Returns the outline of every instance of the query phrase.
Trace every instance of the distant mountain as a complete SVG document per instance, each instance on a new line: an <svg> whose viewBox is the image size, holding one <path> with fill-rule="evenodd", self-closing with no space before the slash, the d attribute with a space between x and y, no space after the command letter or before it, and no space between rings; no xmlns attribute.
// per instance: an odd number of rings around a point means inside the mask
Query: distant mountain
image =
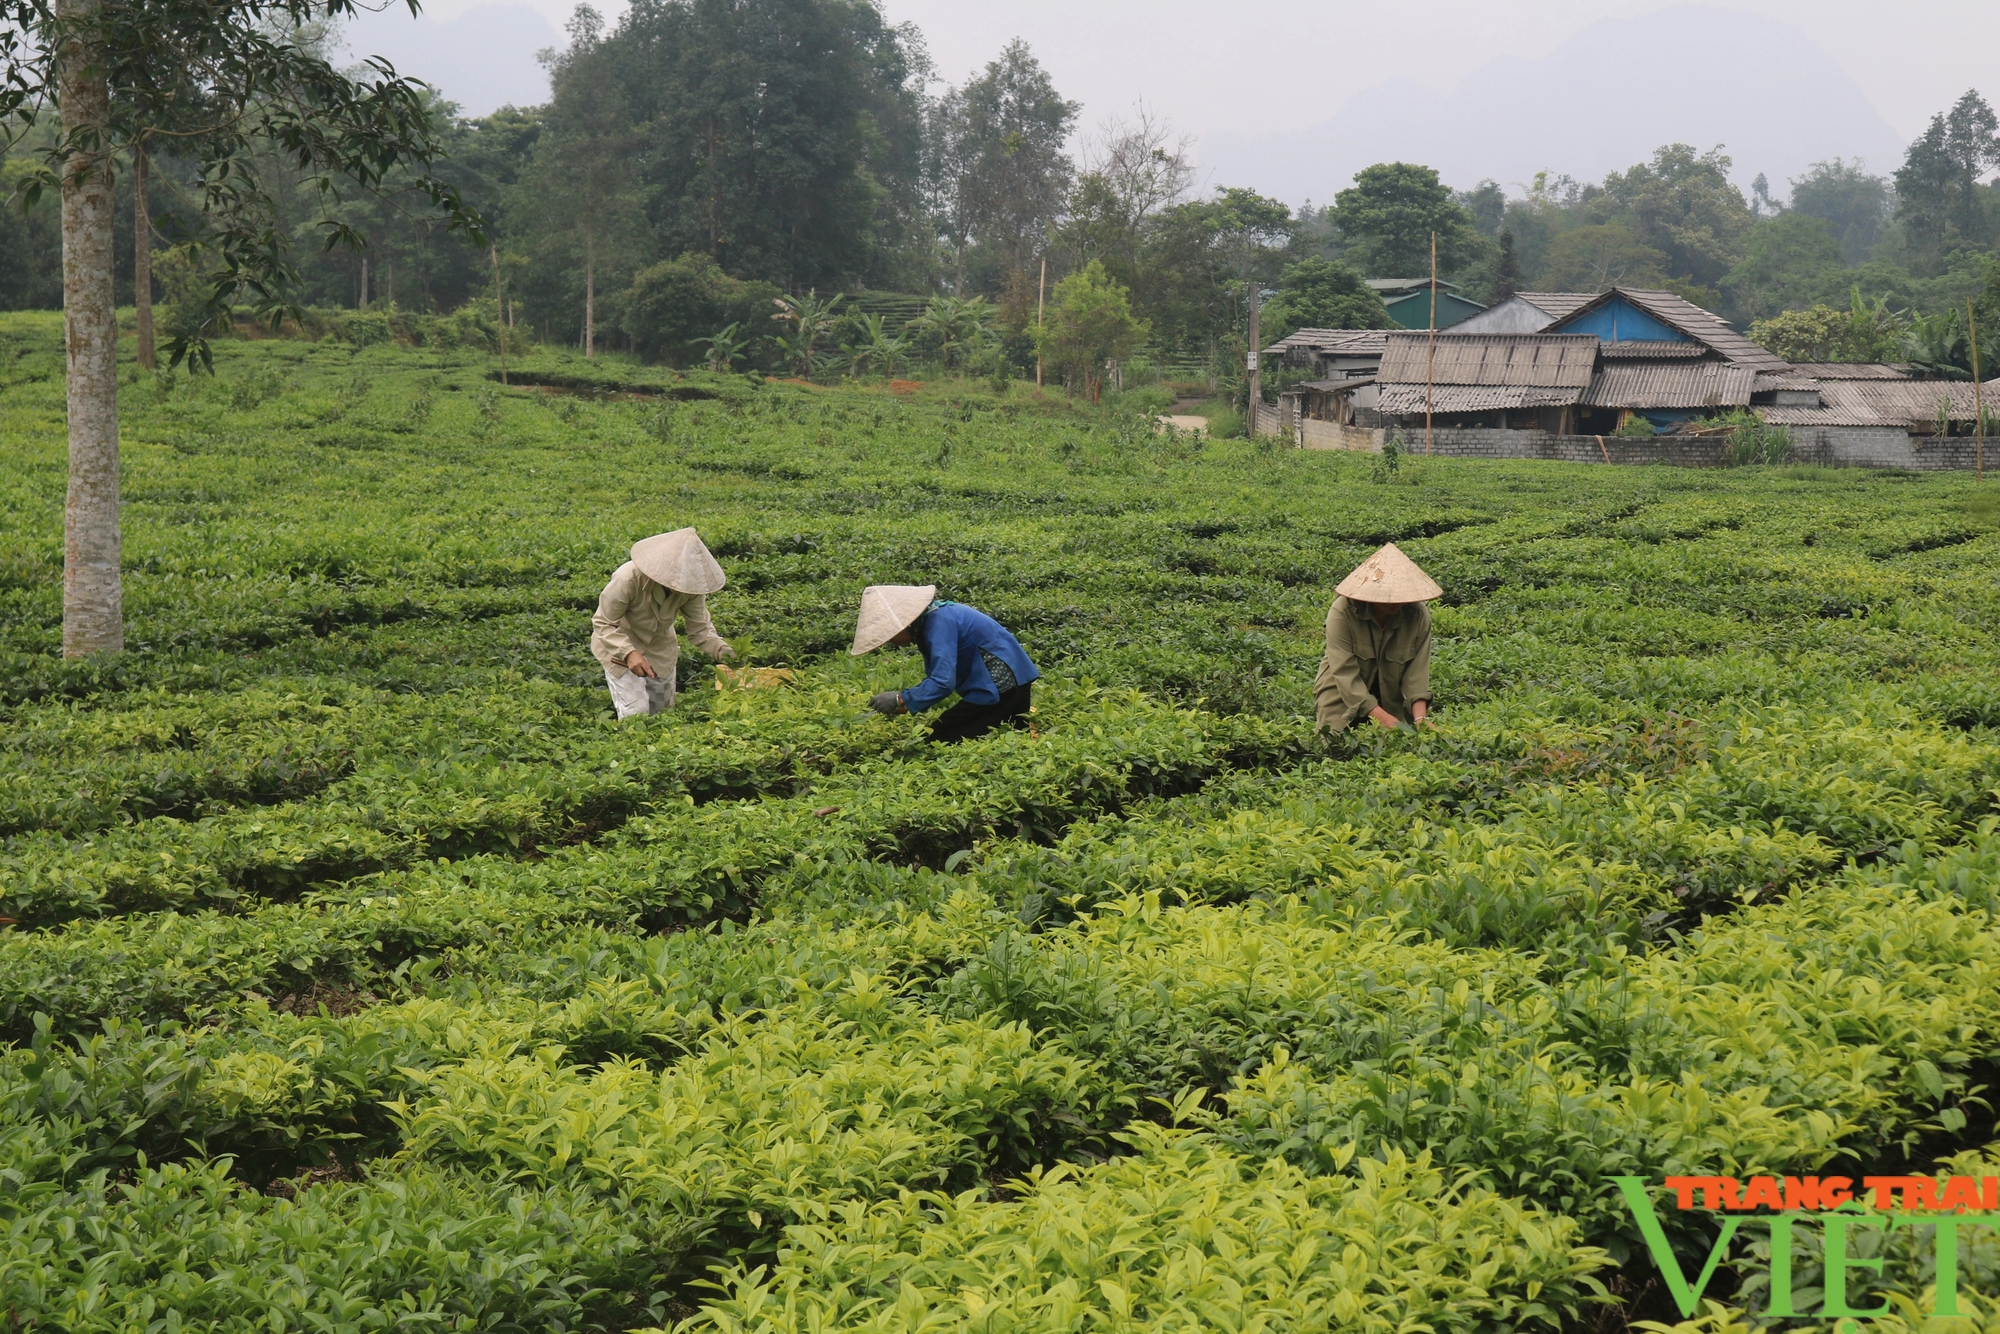
<svg viewBox="0 0 2000 1334"><path fill-rule="evenodd" d="M413 19L401 4L379 12L365 10L345 25L341 34L348 60L356 63L369 56L384 56L400 73L423 79L459 105L463 115L484 116L506 104L531 105L545 102L550 94L547 75L534 56L539 49L564 46L565 40L542 14L524 5L482 5L446 22L420 16Z"/></svg>
<svg viewBox="0 0 2000 1334"><path fill-rule="evenodd" d="M1311 128L1259 135L1211 134L1201 142L1203 165L1215 185L1248 186L1295 204L1308 199L1327 204L1367 164L1400 160L1432 165L1457 189L1493 178L1513 193L1543 168L1589 182L1647 159L1662 143L1725 144L1740 185L1765 172L1776 197L1815 160L1859 157L1882 175L1900 164L1905 145L1857 85L1801 30L1741 11L1683 6L1592 24L1542 59L1495 60L1442 96L1403 76L1382 81L1348 99L1331 118ZM1353 86L1411 62L1413 49L1372 52L1328 38L1301 48L1315 64L1302 72L1300 59L1288 52L1284 77L1313 77L1329 86Z"/></svg>

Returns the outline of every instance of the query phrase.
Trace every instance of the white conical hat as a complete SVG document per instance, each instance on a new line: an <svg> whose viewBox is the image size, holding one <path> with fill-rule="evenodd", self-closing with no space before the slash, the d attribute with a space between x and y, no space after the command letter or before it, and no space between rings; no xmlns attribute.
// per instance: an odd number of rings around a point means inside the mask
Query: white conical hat
<svg viewBox="0 0 2000 1334"><path fill-rule="evenodd" d="M1337 586L1336 593L1351 600L1374 603L1417 603L1441 597L1442 589L1417 564L1401 552L1393 542L1378 549Z"/></svg>
<svg viewBox="0 0 2000 1334"><path fill-rule="evenodd" d="M916 620L928 609L936 593L936 586L877 585L866 588L862 595L855 636L850 653L856 657L880 647Z"/></svg>
<svg viewBox="0 0 2000 1334"><path fill-rule="evenodd" d="M676 592L707 595L721 590L726 582L726 575L693 528L689 527L647 538L631 547L631 560L647 578Z"/></svg>

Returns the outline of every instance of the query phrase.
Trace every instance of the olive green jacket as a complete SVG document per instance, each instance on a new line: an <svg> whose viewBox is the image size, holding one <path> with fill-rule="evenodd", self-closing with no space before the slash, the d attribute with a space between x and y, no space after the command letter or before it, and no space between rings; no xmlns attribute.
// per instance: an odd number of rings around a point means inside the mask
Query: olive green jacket
<svg viewBox="0 0 2000 1334"><path fill-rule="evenodd" d="M627 655L637 649L662 679L672 680L679 652L675 618L685 616L689 641L714 658L729 651L729 646L716 632L702 595L678 592L650 580L629 560L615 572L603 591L592 621L591 652L610 673L625 675Z"/></svg>
<svg viewBox="0 0 2000 1334"><path fill-rule="evenodd" d="M1412 721L1410 707L1416 700L1430 700L1431 615L1428 606L1420 603L1403 608L1385 625L1378 625L1368 604L1336 598L1326 620L1326 651L1315 684L1317 727L1340 732L1379 706L1405 723Z"/></svg>

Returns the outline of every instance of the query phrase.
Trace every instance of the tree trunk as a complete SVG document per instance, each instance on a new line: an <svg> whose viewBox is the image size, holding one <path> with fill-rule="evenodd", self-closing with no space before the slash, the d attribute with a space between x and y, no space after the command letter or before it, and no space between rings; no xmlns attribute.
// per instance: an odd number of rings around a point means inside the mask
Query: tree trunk
<svg viewBox="0 0 2000 1334"><path fill-rule="evenodd" d="M586 300L584 316L584 352L587 359L594 357L594 238L591 228L586 224L585 231L586 259Z"/></svg>
<svg viewBox="0 0 2000 1334"><path fill-rule="evenodd" d="M61 127L66 142L82 149L62 164L61 199L69 466L65 519L64 616L63 652L66 659L123 650L118 422L113 254L115 190L108 143L110 99L101 57L87 39L71 39L60 54ZM57 0L58 18L87 25L95 22L103 0Z"/></svg>
<svg viewBox="0 0 2000 1334"><path fill-rule="evenodd" d="M369 303L369 267L368 260L363 256L360 267L360 280L359 299L357 309L365 309Z"/></svg>
<svg viewBox="0 0 2000 1334"><path fill-rule="evenodd" d="M134 217L134 282L136 317L136 352L139 365L148 371L156 370L156 360L151 277L151 237L149 195L149 155L143 146L135 149L133 157Z"/></svg>

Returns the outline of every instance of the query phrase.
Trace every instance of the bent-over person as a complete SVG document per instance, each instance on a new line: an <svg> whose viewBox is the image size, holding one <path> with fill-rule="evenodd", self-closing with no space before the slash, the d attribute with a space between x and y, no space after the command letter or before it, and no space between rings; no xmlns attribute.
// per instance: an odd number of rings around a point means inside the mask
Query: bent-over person
<svg viewBox="0 0 2000 1334"><path fill-rule="evenodd" d="M1431 618L1427 602L1442 595L1442 589L1392 543L1378 549L1339 585L1325 625L1325 654L1315 683L1316 729L1337 734L1365 717L1386 728L1423 724L1430 707Z"/></svg>
<svg viewBox="0 0 2000 1334"><path fill-rule="evenodd" d="M936 586L881 586L864 589L851 653L857 657L886 645L919 647L925 664L926 678L913 688L878 693L868 707L886 715L923 712L956 693L959 701L943 712L931 729L931 741L950 743L985 735L998 726L1023 726L1031 707L1031 686L1040 673L1014 635L985 613L964 604L935 599Z"/></svg>
<svg viewBox="0 0 2000 1334"><path fill-rule="evenodd" d="M674 622L684 618L690 642L713 658L732 659L735 653L713 626L705 599L725 586L727 576L692 527L646 538L631 548L631 560L619 567L605 587L592 620L591 651L603 667L618 719L658 714L674 706L679 645Z"/></svg>

